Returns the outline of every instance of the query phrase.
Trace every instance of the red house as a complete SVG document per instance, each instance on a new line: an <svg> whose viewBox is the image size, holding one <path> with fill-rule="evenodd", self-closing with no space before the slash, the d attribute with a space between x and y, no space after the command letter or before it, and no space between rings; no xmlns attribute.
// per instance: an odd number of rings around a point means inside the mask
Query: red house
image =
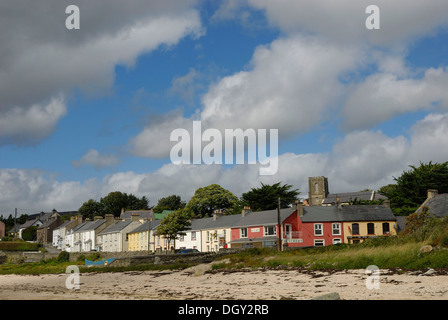
<svg viewBox="0 0 448 320"><path fill-rule="evenodd" d="M298 229L302 231L301 236L300 245L305 247L320 246L343 243L344 236L343 233L343 220L338 211L334 207L318 206L312 206L304 208L299 206L299 224Z"/></svg>
<svg viewBox="0 0 448 320"><path fill-rule="evenodd" d="M267 210L269 211L252 212L243 214L242 218L231 227L231 240L229 244L231 248L274 247L278 246L278 210ZM283 245L296 246L300 245L299 239L301 235L298 228L300 222L298 218L297 210L294 206L293 208L280 209L280 217L282 229L282 239Z"/></svg>

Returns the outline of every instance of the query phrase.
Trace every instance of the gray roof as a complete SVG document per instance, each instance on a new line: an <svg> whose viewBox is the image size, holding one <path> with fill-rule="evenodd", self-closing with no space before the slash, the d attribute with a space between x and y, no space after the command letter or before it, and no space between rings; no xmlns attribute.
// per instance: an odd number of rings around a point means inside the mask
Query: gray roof
<svg viewBox="0 0 448 320"><path fill-rule="evenodd" d="M152 219L154 218L154 214L153 210L129 210L131 211L126 211L121 213L120 215L120 219L131 219L133 213L134 214L138 214L141 219Z"/></svg>
<svg viewBox="0 0 448 320"><path fill-rule="evenodd" d="M274 224L278 224L278 213L277 208L273 210L262 211L256 212L251 212L240 218L238 222L234 224L235 227L246 226L256 226ZM291 214L295 212L295 209L291 208L285 208L280 210L280 216L281 222L288 218Z"/></svg>
<svg viewBox="0 0 448 320"><path fill-rule="evenodd" d="M439 217L443 217L448 216L448 193L444 193L446 194L440 194L436 195L432 198L425 201L416 212L421 212L423 208L423 207L427 207L429 212L432 216Z"/></svg>
<svg viewBox="0 0 448 320"><path fill-rule="evenodd" d="M334 193L328 194L326 198L321 202L324 204L335 204L337 201L338 196L339 198L341 203L345 203L356 200L381 200L379 199L387 200L387 197L384 196L374 191L361 191L359 192L336 193Z"/></svg>
<svg viewBox="0 0 448 320"><path fill-rule="evenodd" d="M127 226L133 221L130 220L123 220L125 221L120 221L115 223L115 224L110 225L109 227L103 230L100 234L104 234L111 233L119 232Z"/></svg>
<svg viewBox="0 0 448 320"><path fill-rule="evenodd" d="M208 229L225 228L234 226L241 218L242 216L241 214L237 214L235 215L218 215L215 220L215 217L203 218L207 220L205 221L203 226L202 229Z"/></svg>
<svg viewBox="0 0 448 320"><path fill-rule="evenodd" d="M343 205L340 209L336 206L314 206L304 207L304 214L301 218L302 222L317 222L346 221L396 221L396 218L393 214L390 208L380 205Z"/></svg>
<svg viewBox="0 0 448 320"><path fill-rule="evenodd" d="M65 222L56 228L54 229L57 230L65 227L71 222L73 221L69 220Z"/></svg>
<svg viewBox="0 0 448 320"><path fill-rule="evenodd" d="M159 220L153 220L155 221L146 222L142 224L136 228L129 232L129 233L133 233L142 232L148 231L148 228L152 228L150 229L153 230L159 225L161 221ZM148 225L149 222L149 227Z"/></svg>
<svg viewBox="0 0 448 320"><path fill-rule="evenodd" d="M107 221L104 219L99 219L95 221L87 221L87 223L77 232L89 231L97 229L99 227Z"/></svg>

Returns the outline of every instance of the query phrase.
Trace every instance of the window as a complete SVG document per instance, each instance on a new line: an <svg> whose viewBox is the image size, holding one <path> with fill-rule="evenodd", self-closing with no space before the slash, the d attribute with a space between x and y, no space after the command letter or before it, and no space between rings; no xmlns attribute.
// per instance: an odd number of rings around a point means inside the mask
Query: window
<svg viewBox="0 0 448 320"><path fill-rule="evenodd" d="M341 235L341 232L340 223L333 223L332 226L332 234L335 235Z"/></svg>
<svg viewBox="0 0 448 320"><path fill-rule="evenodd" d="M265 226L264 229L264 236L276 235L276 226Z"/></svg>
<svg viewBox="0 0 448 320"><path fill-rule="evenodd" d="M210 232L208 231L206 231L206 240L207 244L210 240L209 237L210 239ZM209 251L208 249L207 251Z"/></svg>
<svg viewBox="0 0 448 320"><path fill-rule="evenodd" d="M355 235L359 235L359 224L357 223L353 223L352 226L352 234Z"/></svg>
<svg viewBox="0 0 448 320"><path fill-rule="evenodd" d="M315 183L315 192L317 193L319 190L318 183Z"/></svg>
<svg viewBox="0 0 448 320"><path fill-rule="evenodd" d="M314 246L324 246L324 240L320 240L316 239L315 241L314 239Z"/></svg>
<svg viewBox="0 0 448 320"><path fill-rule="evenodd" d="M319 236L323 235L323 225L321 224L314 224L314 234L315 236Z"/></svg>
<svg viewBox="0 0 448 320"><path fill-rule="evenodd" d="M197 232L193 231L191 233L191 240L196 240L196 233Z"/></svg>
<svg viewBox="0 0 448 320"><path fill-rule="evenodd" d="M390 227L389 223L386 222L382 224L383 234L390 234Z"/></svg>
<svg viewBox="0 0 448 320"><path fill-rule="evenodd" d="M333 244L341 244L342 242L343 241L339 238L334 238L333 240Z"/></svg>
<svg viewBox="0 0 448 320"><path fill-rule="evenodd" d="M240 231L240 237L243 238L247 238L247 228L241 228Z"/></svg>
<svg viewBox="0 0 448 320"><path fill-rule="evenodd" d="M368 223L367 226L367 230L369 235L374 235L375 233L375 228L374 223Z"/></svg>
<svg viewBox="0 0 448 320"><path fill-rule="evenodd" d="M184 235L183 234L179 236L179 241L184 241Z"/></svg>

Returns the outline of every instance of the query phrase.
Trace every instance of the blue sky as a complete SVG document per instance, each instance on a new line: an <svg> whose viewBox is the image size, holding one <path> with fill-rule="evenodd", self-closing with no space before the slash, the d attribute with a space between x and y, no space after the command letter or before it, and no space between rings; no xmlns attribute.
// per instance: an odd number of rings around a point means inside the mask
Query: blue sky
<svg viewBox="0 0 448 320"><path fill-rule="evenodd" d="M306 198L308 176L329 176L330 192L356 191L367 188L376 189L393 181L392 177L421 161L443 162L448 158L448 94L445 89L448 84L448 20L443 13L448 5L432 0L426 3L424 15L419 1L403 1L380 4L381 30L367 30L364 25L366 1L345 0L337 5L328 0L316 1L312 4L302 1L207 0L178 2L132 0L93 5L88 1L71 1L79 6L81 14L80 30L66 30L64 9L69 2L44 0L38 4L24 5L24 1L7 1L3 6L11 17L0 22L0 40L4 44L0 52L0 140L0 214L8 215L17 207L23 211L77 210L81 204L91 198L97 199L115 190L148 197L154 206L160 197L178 193L187 201L197 188L217 182L238 195L261 183L285 182L300 189L302 197ZM171 163L169 133L179 127L188 128L196 118L209 128L262 128L279 130L279 170L275 176L259 176L258 165L221 166L195 165L176 166Z"/></svg>

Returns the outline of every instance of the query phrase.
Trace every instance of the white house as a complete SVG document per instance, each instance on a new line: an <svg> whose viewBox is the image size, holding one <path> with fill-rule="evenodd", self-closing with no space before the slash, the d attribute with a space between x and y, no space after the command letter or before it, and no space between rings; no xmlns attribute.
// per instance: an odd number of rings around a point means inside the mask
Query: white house
<svg viewBox="0 0 448 320"><path fill-rule="evenodd" d="M198 251L202 251L202 236L201 229L207 226L212 219L213 218L204 218L200 219L194 219L191 221L191 225L189 229L184 231L185 235L181 235L176 242L175 249L197 249Z"/></svg>
<svg viewBox="0 0 448 320"><path fill-rule="evenodd" d="M142 224L140 221L128 220L124 220L115 223L106 228L102 231L98 233L97 242L98 240L97 246L100 251L107 252L121 252L128 251L128 233L135 229Z"/></svg>
<svg viewBox="0 0 448 320"><path fill-rule="evenodd" d="M68 252L80 252L81 249L79 243L78 244L79 234L76 233L79 229L86 225L87 222L83 222L70 229L69 228L66 232L65 239L65 248L61 248L64 250ZM76 246L77 246L75 249L75 243L77 243Z"/></svg>

